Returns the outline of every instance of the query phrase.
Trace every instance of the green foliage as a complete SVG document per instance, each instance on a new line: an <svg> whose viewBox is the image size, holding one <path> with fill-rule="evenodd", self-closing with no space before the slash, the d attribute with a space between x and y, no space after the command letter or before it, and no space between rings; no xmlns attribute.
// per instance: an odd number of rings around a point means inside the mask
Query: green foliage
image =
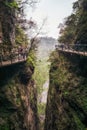
<svg viewBox="0 0 87 130"><path fill-rule="evenodd" d="M48 125L52 125L52 129L59 129L63 130L65 128L68 130L68 128L70 128L72 130L85 130L87 126L86 123L87 105L87 101L86 103L87 97L87 87L86 76L84 72L84 70L87 72L86 68L83 66L87 66L86 58L77 56L75 55L72 59L72 56L67 54L66 56L65 53L58 52L54 52L50 58L51 62L52 61L51 65L50 74L50 86L48 94L47 115L48 114L46 117L48 119L47 122ZM55 119L55 121L50 123L50 118L54 119L52 121ZM52 115L51 116L53 117L49 117L49 115L50 111ZM70 125L70 127L66 127L68 126L66 125ZM58 118L61 116L61 119ZM53 115L52 113L53 110ZM55 124L57 125L54 125Z"/></svg>
<svg viewBox="0 0 87 130"><path fill-rule="evenodd" d="M47 81L49 77L48 78L49 74L49 70L48 63L46 59L45 59L42 61L43 60L37 61L37 63L35 67L34 78L36 83L38 94L41 94L43 90L43 84Z"/></svg>
<svg viewBox="0 0 87 130"><path fill-rule="evenodd" d="M52 53L50 57L50 61L52 62L51 65L50 76L50 80L53 85L57 86L61 86L61 89L63 89L65 84L67 81L68 77L70 77L70 75L67 71L65 64L66 60L67 61L62 55L61 57L57 54L59 53L55 51L55 52Z"/></svg>
<svg viewBox="0 0 87 130"><path fill-rule="evenodd" d="M73 44L74 40L75 42L75 37L77 22L76 24L77 18L75 14L71 14L70 16L66 18L66 20L64 24L66 24L63 26L65 26L62 31L61 34L61 35L58 40L60 43L71 44Z"/></svg>
<svg viewBox="0 0 87 130"><path fill-rule="evenodd" d="M69 17L67 17L65 22L61 28L60 29L60 34L61 34L58 40L60 43L69 44L73 44L77 43L82 44L87 44L87 0L81 0L83 1L78 0L78 1L74 3L73 7L74 11L73 15L72 13ZM87 50L87 48L85 47L82 48L85 50Z"/></svg>
<svg viewBox="0 0 87 130"><path fill-rule="evenodd" d="M64 93L65 96L69 95L69 93L70 92L66 91Z"/></svg>
<svg viewBox="0 0 87 130"><path fill-rule="evenodd" d="M18 5L16 1L11 2L7 2L6 0L5 4L6 6L12 8L16 8L17 10L18 6Z"/></svg>
<svg viewBox="0 0 87 130"><path fill-rule="evenodd" d="M82 123L81 121L76 114L77 113L73 113L74 120L77 125L77 129L80 130L86 130L86 128Z"/></svg>
<svg viewBox="0 0 87 130"><path fill-rule="evenodd" d="M82 44L87 44L87 11L86 11L84 12L83 12L79 21L77 28L77 37L76 41L80 41L78 42Z"/></svg>
<svg viewBox="0 0 87 130"><path fill-rule="evenodd" d="M41 115L45 115L45 112L46 104L42 103L38 103L38 114Z"/></svg>
<svg viewBox="0 0 87 130"><path fill-rule="evenodd" d="M27 61L27 65L29 65L35 67L36 61L35 57L36 59L35 55L35 51L33 50L32 49L29 53L29 55Z"/></svg>
<svg viewBox="0 0 87 130"><path fill-rule="evenodd" d="M15 41L17 45L21 45L26 46L29 44L28 39L23 30L24 29L22 29L18 26L16 26L16 37Z"/></svg>
<svg viewBox="0 0 87 130"><path fill-rule="evenodd" d="M87 97L87 88L86 75L83 74L83 70L85 70L86 71L83 65L87 65L86 59L83 56L82 58L86 62L82 62L82 61L79 56L74 55L73 59L71 55L60 52L59 53L57 52L59 51L53 53L50 60L52 61L51 65L50 74L50 85L48 93L48 101L46 111L46 129L49 130L49 129L54 130L52 129L58 130L56 129L66 130L70 129L71 130L86 130L87 125L86 124L87 106L87 101L86 103ZM80 66L80 62L81 64L81 69Z"/></svg>
<svg viewBox="0 0 87 130"><path fill-rule="evenodd" d="M0 130L10 130L8 124L3 124L5 125L0 126Z"/></svg>

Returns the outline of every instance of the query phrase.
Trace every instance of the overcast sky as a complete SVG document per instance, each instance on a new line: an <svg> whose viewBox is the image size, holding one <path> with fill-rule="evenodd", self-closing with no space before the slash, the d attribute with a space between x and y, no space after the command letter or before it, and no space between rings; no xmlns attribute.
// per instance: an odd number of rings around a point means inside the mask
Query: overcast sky
<svg viewBox="0 0 87 130"><path fill-rule="evenodd" d="M63 22L63 19L71 14L72 10L73 1L74 2L77 0L40 0L40 3L37 4L37 8L35 10L31 11L29 11L31 10L27 11L27 18L33 17L31 18L33 19L39 24L37 25L41 25L42 22L44 18L47 18L44 28L45 32L47 32L47 34L45 35L53 37L58 38L58 28L57 28L59 24L59 23Z"/></svg>

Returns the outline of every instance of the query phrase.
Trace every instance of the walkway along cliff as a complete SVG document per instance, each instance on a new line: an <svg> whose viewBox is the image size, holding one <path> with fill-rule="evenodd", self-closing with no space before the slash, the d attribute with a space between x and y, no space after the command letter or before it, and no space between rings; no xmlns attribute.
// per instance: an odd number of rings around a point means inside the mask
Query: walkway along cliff
<svg viewBox="0 0 87 130"><path fill-rule="evenodd" d="M37 107L37 95L35 86L34 81L32 78L32 77L34 70L33 60L31 54L33 53L29 52L29 55L27 61L21 62L22 63L13 64L9 66L1 67L0 70L0 130L38 130L38 124ZM29 60L32 59L32 62Z"/></svg>
<svg viewBox="0 0 87 130"><path fill-rule="evenodd" d="M44 130L86 130L87 126L87 56L85 56L73 53L67 52L65 52L61 50L57 51L54 52L51 57L51 61L50 76L50 83L48 95L46 111L45 127Z"/></svg>

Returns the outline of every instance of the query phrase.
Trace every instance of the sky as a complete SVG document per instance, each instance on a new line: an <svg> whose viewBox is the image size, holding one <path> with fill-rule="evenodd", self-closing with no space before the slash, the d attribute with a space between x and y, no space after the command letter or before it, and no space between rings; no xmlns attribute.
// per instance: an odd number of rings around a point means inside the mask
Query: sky
<svg viewBox="0 0 87 130"><path fill-rule="evenodd" d="M68 16L72 13L72 10L73 2L77 1L75 0L40 0L40 2L38 3L36 8L28 11L27 9L27 18L31 18L32 16L32 19L36 21L39 27L42 25L44 19L46 19L46 21L43 28L43 32L45 32L44 34L50 37L58 38L59 34L58 36L58 25L63 22L64 18Z"/></svg>

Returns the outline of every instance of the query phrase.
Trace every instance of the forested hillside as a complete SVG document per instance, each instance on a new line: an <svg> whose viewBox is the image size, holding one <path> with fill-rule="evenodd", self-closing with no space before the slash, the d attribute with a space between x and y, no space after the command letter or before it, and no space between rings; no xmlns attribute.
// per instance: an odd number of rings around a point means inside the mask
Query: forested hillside
<svg viewBox="0 0 87 130"><path fill-rule="evenodd" d="M58 40L60 43L69 44L87 44L87 40L86 42L87 38L87 1L85 0L80 0L76 1L73 5L73 13L69 16L66 18L65 19L63 24L60 24L60 36Z"/></svg>

